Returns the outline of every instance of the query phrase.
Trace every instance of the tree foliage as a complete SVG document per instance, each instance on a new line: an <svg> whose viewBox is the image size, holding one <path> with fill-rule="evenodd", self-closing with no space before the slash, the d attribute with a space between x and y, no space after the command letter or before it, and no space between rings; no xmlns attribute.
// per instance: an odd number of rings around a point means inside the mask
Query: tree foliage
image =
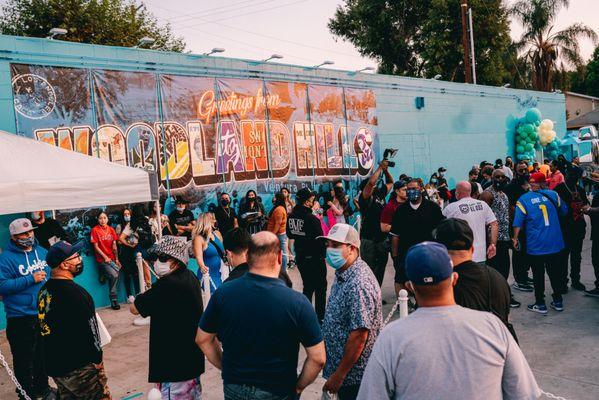
<svg viewBox="0 0 599 400"><path fill-rule="evenodd" d="M155 41L151 48L161 50L181 52L186 47L183 39L174 35L170 25L160 25L157 20L145 7L137 5L133 0L8 0L7 4L2 7L2 16L0 20L0 32L4 34L35 37L46 37L51 28L63 28L68 30L68 34L60 37L61 40L106 45L130 47L136 46L142 37L152 37Z"/></svg>
<svg viewBox="0 0 599 400"><path fill-rule="evenodd" d="M379 72L420 77L432 77L439 73L447 80L464 82L461 12L460 0L397 0L392 2L384 0L345 0L344 4L338 7L334 16L329 22L329 28L335 35L352 43L363 55L375 58L379 61ZM469 4L473 11L473 19L475 39L475 52L478 82L485 84L499 84L511 78L505 64L507 50L510 43L507 11L503 6L501 0L470 0Z"/></svg>
<svg viewBox="0 0 599 400"><path fill-rule="evenodd" d="M588 38L596 42L598 37L591 28L581 23L575 23L561 30L557 31L554 26L560 10L569 6L569 0L518 0L510 9L510 14L524 26L524 32L517 44L518 49L522 51L532 67L533 87L538 90L551 91L554 87L554 76L559 69L559 61L563 61L574 66L580 66L583 62L580 54L579 39Z"/></svg>

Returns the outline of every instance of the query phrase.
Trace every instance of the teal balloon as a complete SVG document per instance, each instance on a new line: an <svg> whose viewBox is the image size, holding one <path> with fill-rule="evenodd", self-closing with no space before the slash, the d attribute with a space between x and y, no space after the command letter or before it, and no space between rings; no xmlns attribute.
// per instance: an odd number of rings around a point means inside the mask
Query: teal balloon
<svg viewBox="0 0 599 400"><path fill-rule="evenodd" d="M534 130L528 134L529 139L533 140L531 141L536 141L537 139L537 134Z"/></svg>
<svg viewBox="0 0 599 400"><path fill-rule="evenodd" d="M542 116L541 112L536 108L531 108L526 111L526 119L529 123L533 123L541 120Z"/></svg>
<svg viewBox="0 0 599 400"><path fill-rule="evenodd" d="M519 119L519 123L522 125L526 124L528 122L526 118L526 116L524 116Z"/></svg>
<svg viewBox="0 0 599 400"><path fill-rule="evenodd" d="M524 152L524 147L522 145L518 145L517 147L516 145L516 152L519 153L519 154Z"/></svg>
<svg viewBox="0 0 599 400"><path fill-rule="evenodd" d="M534 123L536 127L539 127L541 123L541 121L539 120Z"/></svg>
<svg viewBox="0 0 599 400"><path fill-rule="evenodd" d="M534 149L534 148L533 144L529 143L525 146L525 147L527 151L530 151Z"/></svg>
<svg viewBox="0 0 599 400"><path fill-rule="evenodd" d="M530 124L527 123L522 126L522 130L528 134L529 134L534 131L534 127Z"/></svg>

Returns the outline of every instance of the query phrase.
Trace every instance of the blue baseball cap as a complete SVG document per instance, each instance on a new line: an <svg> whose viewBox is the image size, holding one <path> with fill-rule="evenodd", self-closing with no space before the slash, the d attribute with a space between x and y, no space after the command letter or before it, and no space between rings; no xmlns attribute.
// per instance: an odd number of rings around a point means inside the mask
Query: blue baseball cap
<svg viewBox="0 0 599 400"><path fill-rule="evenodd" d="M407 278L415 285L434 285L449 278L453 272L453 265L446 247L440 243L427 241L410 247L406 257L405 266Z"/></svg>
<svg viewBox="0 0 599 400"><path fill-rule="evenodd" d="M81 241L73 245L66 241L59 241L50 247L47 253L46 258L46 262L52 269L58 267L61 263L69 258L74 254L79 252L85 246L85 242Z"/></svg>

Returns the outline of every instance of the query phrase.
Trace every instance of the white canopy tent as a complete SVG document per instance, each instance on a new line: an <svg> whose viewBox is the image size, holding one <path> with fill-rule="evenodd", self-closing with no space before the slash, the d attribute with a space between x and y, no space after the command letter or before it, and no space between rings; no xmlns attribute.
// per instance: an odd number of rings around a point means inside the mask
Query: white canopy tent
<svg viewBox="0 0 599 400"><path fill-rule="evenodd" d="M98 158L59 148L28 138L6 132L0 130L0 214L7 214L43 210L58 210L154 201L158 199L158 192L156 176L141 169L119 165Z"/></svg>

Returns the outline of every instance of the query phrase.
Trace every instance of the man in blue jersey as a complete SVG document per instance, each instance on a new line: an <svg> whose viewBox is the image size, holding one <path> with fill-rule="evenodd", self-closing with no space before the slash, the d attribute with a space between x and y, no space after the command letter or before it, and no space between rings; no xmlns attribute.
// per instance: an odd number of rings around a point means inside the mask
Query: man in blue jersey
<svg viewBox="0 0 599 400"><path fill-rule="evenodd" d="M556 192L546 189L546 176L541 172L531 174L530 181L531 190L519 198L516 204L513 226L513 238L514 246L517 250L519 245L517 237L521 229L525 230L527 246L526 250L529 257L533 272L535 303L528 306L528 310L545 315L547 311L544 298L545 270L549 277L553 291L553 301L549 304L555 311L563 311L562 294L565 290L566 279L562 254L564 247L564 242L560 226L559 217L567 214L568 208Z"/></svg>

